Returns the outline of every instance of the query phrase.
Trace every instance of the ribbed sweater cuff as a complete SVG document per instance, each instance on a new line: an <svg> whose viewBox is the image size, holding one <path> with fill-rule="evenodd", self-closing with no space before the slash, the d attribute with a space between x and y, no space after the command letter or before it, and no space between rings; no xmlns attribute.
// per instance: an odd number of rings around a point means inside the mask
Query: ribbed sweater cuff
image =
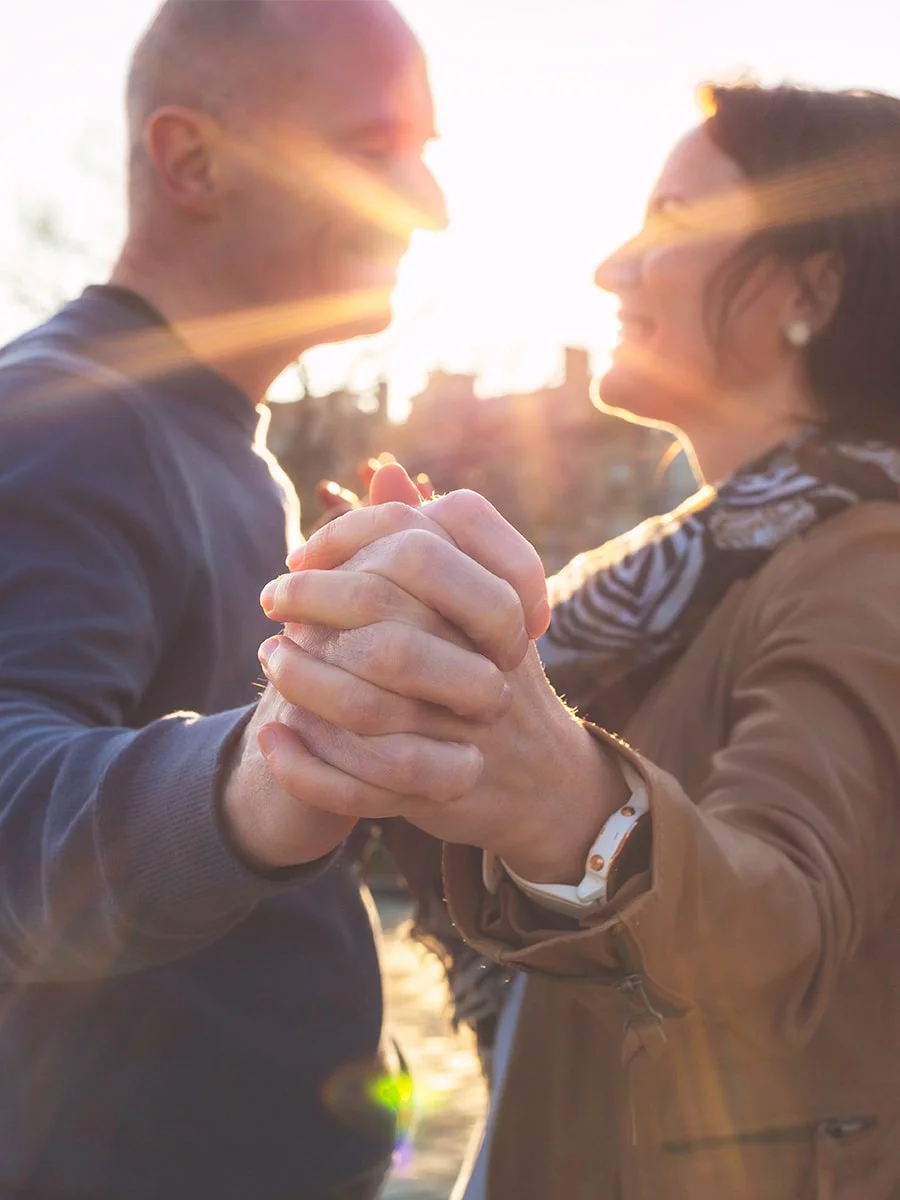
<svg viewBox="0 0 900 1200"><path fill-rule="evenodd" d="M141 730L118 757L103 782L98 810L98 836L108 884L120 915L135 929L151 937L196 940L216 935L240 921L259 901L293 888L321 873L335 856L269 878L254 872L237 856L227 840L217 809L223 765L253 712L252 707L207 717L176 713Z"/></svg>

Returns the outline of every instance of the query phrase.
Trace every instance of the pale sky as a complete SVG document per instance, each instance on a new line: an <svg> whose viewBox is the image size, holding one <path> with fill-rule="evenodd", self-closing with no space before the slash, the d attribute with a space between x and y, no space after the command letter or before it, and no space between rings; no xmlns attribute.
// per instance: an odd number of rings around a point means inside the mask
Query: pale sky
<svg viewBox="0 0 900 1200"><path fill-rule="evenodd" d="M645 196L672 142L697 120L693 90L700 81L751 72L769 83L786 79L824 86L872 87L900 93L900 3L886 0L754 0L753 4L706 0L398 0L423 41L431 63L442 140L432 159L449 197L452 225L445 235L419 237L403 269L394 330L374 345L330 348L308 356L314 381L320 388L382 368L390 373L398 412L431 365L479 372L484 392L539 385L557 366L560 346L571 341L602 354L612 338L611 306L591 289L592 270L601 255L638 226ZM22 266L22 215L52 208L61 214L68 237L91 252L92 264L74 259L63 286L75 292L87 278L100 279L121 231L122 89L129 50L155 8L155 0L5 0L0 54L0 338L16 332L29 319L10 301L9 275Z"/></svg>

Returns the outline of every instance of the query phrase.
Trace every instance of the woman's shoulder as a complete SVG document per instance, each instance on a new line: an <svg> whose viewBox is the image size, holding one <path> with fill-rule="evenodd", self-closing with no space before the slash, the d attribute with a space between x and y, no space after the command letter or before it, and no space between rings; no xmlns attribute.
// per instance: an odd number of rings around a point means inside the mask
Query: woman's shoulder
<svg viewBox="0 0 900 1200"><path fill-rule="evenodd" d="M786 570L825 567L832 563L836 568L850 560L856 563L877 553L900 554L900 501L876 500L857 504L833 516L823 519L799 536L781 553L774 555L772 565Z"/></svg>
<svg viewBox="0 0 900 1200"><path fill-rule="evenodd" d="M900 628L900 502L875 501L863 503L823 520L782 548L756 576L746 598L759 612L779 619L787 613L843 613L853 618L874 617Z"/></svg>

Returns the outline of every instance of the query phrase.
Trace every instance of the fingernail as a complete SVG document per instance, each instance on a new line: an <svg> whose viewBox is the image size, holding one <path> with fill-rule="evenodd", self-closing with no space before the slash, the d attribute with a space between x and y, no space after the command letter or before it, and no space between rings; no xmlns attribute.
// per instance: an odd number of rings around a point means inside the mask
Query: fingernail
<svg viewBox="0 0 900 1200"><path fill-rule="evenodd" d="M500 716L505 715L508 711L512 704L513 698L513 691L509 684L505 682L502 690L500 702Z"/></svg>
<svg viewBox="0 0 900 1200"><path fill-rule="evenodd" d="M286 564L289 570L293 571L297 569L302 562L305 552L305 547L301 546L292 550L287 557Z"/></svg>
<svg viewBox="0 0 900 1200"><path fill-rule="evenodd" d="M494 658L495 665L504 673L516 670L521 665L528 653L531 643L530 633L521 628L516 635L515 642Z"/></svg>
<svg viewBox="0 0 900 1200"><path fill-rule="evenodd" d="M465 748L468 752L468 764L472 774L471 787L474 787L482 776L484 768L484 757L482 751L477 747L469 743L457 743Z"/></svg>
<svg viewBox="0 0 900 1200"><path fill-rule="evenodd" d="M258 658L263 667L268 667L280 645L281 637L275 636L263 642L258 651Z"/></svg>
<svg viewBox="0 0 900 1200"><path fill-rule="evenodd" d="M549 603L545 598L540 601L530 613L528 624L528 630L532 640L540 636L546 631L551 619L551 612Z"/></svg>
<svg viewBox="0 0 900 1200"><path fill-rule="evenodd" d="M260 595L260 604L267 616L274 611L279 583L279 578L269 582L262 591Z"/></svg>
<svg viewBox="0 0 900 1200"><path fill-rule="evenodd" d="M276 729L273 725L266 725L259 730L257 736L257 741L261 752L266 759L270 758L277 747L279 739L279 735Z"/></svg>

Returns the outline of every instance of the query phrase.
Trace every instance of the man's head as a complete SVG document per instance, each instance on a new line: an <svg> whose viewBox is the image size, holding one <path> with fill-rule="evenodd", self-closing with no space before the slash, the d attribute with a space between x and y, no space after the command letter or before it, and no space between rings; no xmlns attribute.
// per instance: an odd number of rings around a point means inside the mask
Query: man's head
<svg viewBox="0 0 900 1200"><path fill-rule="evenodd" d="M397 266L414 228L442 228L446 220L441 192L421 158L434 132L434 117L424 58L414 36L388 0L166 0L135 52L128 83L131 242L158 261L188 262L228 308L244 310L283 305L286 324L294 323L298 347L382 329L390 320L389 297Z"/></svg>

